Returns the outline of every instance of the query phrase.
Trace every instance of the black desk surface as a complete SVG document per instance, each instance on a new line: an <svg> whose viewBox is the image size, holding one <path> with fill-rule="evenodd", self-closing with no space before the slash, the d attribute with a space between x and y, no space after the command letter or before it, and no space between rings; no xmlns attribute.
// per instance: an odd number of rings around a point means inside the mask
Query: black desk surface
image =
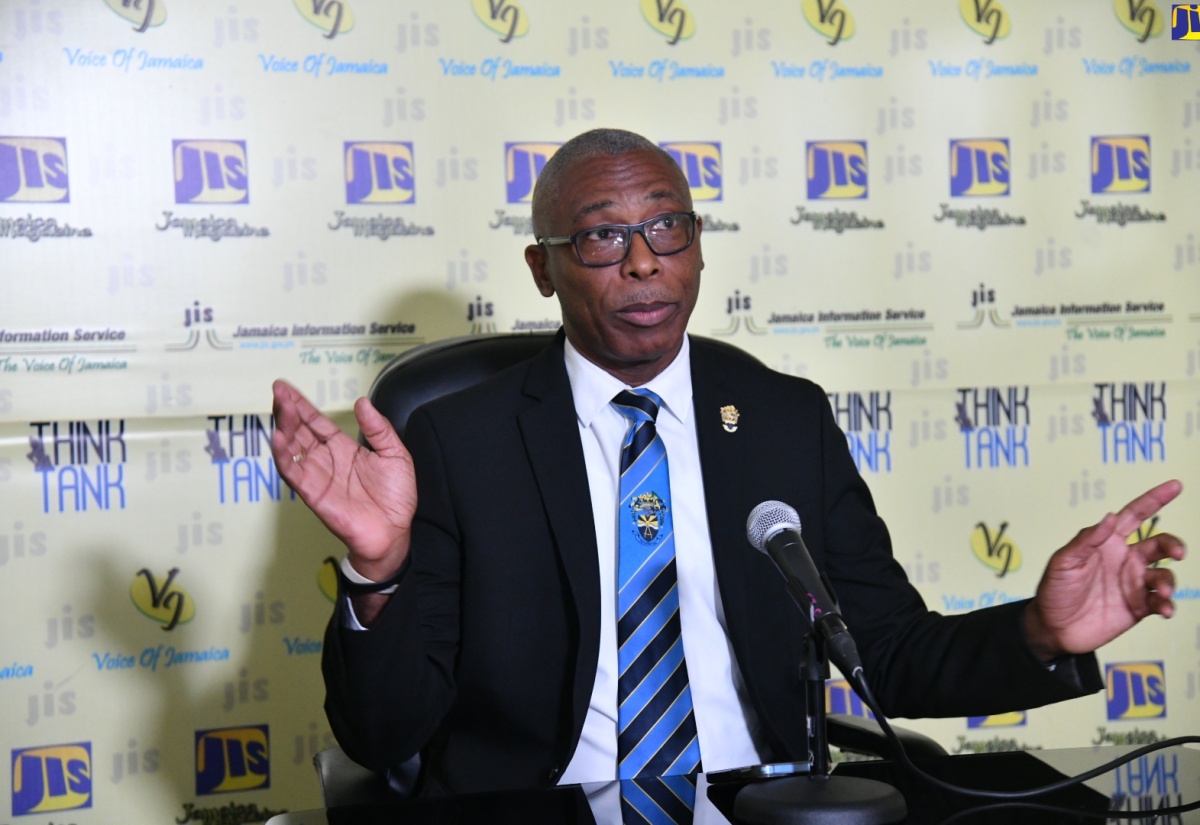
<svg viewBox="0 0 1200 825"><path fill-rule="evenodd" d="M938 790L882 761L844 762L835 767L834 776L856 776L880 780L898 787L906 798L909 823L1021 823L1147 822L1162 825L1200 824L1200 808L1182 814L1141 819L1120 818L1119 811L1145 811L1200 802L1200 749L1174 747L1143 757L1071 789L1031 800L1019 807L972 799ZM400 801L395 804L293 812L273 817L267 825L441 825L567 823L606 825L619 822L618 810L605 795L615 795L616 782L542 790L482 794L440 799ZM989 790L1012 790L1036 787L1089 770L1134 749L1112 746L943 757L926 767L939 778L958 785ZM701 776L694 825L727 825L733 821L733 801L742 783L710 784Z"/></svg>

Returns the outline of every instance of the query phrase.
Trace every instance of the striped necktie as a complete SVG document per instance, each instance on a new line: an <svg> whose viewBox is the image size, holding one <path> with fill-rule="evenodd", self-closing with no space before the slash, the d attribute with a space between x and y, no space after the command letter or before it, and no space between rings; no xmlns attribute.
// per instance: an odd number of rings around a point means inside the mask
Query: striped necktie
<svg viewBox="0 0 1200 825"><path fill-rule="evenodd" d="M694 818L696 787L696 777L692 775L674 775L668 776L620 780L622 825L692 825Z"/></svg>
<svg viewBox="0 0 1200 825"><path fill-rule="evenodd" d="M612 403L632 422L622 450L618 511L619 558L618 563L618 772L619 778L687 774L700 770L700 753L681 635L668 465L665 447L654 426L662 399L646 388L620 392Z"/></svg>

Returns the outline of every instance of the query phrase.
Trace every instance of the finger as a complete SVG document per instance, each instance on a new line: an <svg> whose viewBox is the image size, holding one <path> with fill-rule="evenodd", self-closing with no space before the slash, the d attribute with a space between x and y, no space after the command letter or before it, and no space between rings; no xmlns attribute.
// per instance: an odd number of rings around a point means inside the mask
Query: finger
<svg viewBox="0 0 1200 825"><path fill-rule="evenodd" d="M1168 560L1180 561L1186 556L1186 548L1182 540L1172 534L1160 533L1149 537L1132 545L1130 549L1141 555L1147 565L1161 561Z"/></svg>
<svg viewBox="0 0 1200 825"><path fill-rule="evenodd" d="M368 398L362 397L355 402L354 412L361 431L367 442L376 453L385 457L393 457L406 452L400 439L390 421L376 409Z"/></svg>
<svg viewBox="0 0 1200 825"><path fill-rule="evenodd" d="M293 432L298 422L295 406L295 398L299 395L298 391L287 382L282 379L277 379L272 383L273 406L273 413L276 431L280 430L289 434Z"/></svg>
<svg viewBox="0 0 1200 825"><path fill-rule="evenodd" d="M1145 609L1150 613L1160 615L1167 619L1173 616L1175 607L1170 595L1160 591L1158 592L1148 592L1145 603Z"/></svg>
<svg viewBox="0 0 1200 825"><path fill-rule="evenodd" d="M1129 536L1147 519L1157 513L1160 509L1179 495L1182 490L1182 484L1176 480L1171 480L1158 485L1139 496L1122 508L1118 514L1116 529L1120 535Z"/></svg>
<svg viewBox="0 0 1200 825"><path fill-rule="evenodd" d="M1080 530L1074 538L1056 554L1068 564L1081 564L1114 535L1117 518L1113 513L1107 513L1096 525Z"/></svg>
<svg viewBox="0 0 1200 825"><path fill-rule="evenodd" d="M1164 568L1151 568L1146 571L1144 582L1147 592L1169 599L1173 595L1175 588L1175 576L1171 570Z"/></svg>

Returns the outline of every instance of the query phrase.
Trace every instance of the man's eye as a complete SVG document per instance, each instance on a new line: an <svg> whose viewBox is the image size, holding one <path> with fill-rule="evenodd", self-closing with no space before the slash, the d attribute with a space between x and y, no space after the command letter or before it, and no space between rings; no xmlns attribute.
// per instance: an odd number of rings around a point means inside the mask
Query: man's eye
<svg viewBox="0 0 1200 825"><path fill-rule="evenodd" d="M621 236L620 231L612 227L601 226L588 231L584 234L584 239L588 241L595 242L611 241Z"/></svg>

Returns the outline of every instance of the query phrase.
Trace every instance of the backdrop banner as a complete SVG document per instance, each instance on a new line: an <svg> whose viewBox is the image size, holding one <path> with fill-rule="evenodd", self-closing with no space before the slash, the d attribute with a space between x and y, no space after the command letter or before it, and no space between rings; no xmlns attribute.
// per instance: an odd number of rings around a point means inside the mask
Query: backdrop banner
<svg viewBox="0 0 1200 825"><path fill-rule="evenodd" d="M4 0L0 11L0 671L0 821L72 823L248 823L321 803L311 756L331 743L318 664L342 549L281 481L269 453L271 380L286 377L352 432L351 406L389 359L427 341L479 333L557 329L558 303L540 297L524 264L533 184L546 161L570 136L599 125L634 129L664 147L685 171L703 227L704 283L690 332L735 343L776 369L820 382L893 535L897 556L931 608L949 615L1031 596L1048 556L1081 529L1161 480L1178 477L1191 490L1140 530L1200 537L1200 41L1200 16L1161 0L936 0L770 0L737 4L712 0L256 0ZM1195 559L1179 565L1176 618L1149 620L1099 652L1108 690L1056 707L994 717L904 721L956 752L1148 742L1200 729L1200 582ZM838 678L827 690L831 711L866 712Z"/></svg>

